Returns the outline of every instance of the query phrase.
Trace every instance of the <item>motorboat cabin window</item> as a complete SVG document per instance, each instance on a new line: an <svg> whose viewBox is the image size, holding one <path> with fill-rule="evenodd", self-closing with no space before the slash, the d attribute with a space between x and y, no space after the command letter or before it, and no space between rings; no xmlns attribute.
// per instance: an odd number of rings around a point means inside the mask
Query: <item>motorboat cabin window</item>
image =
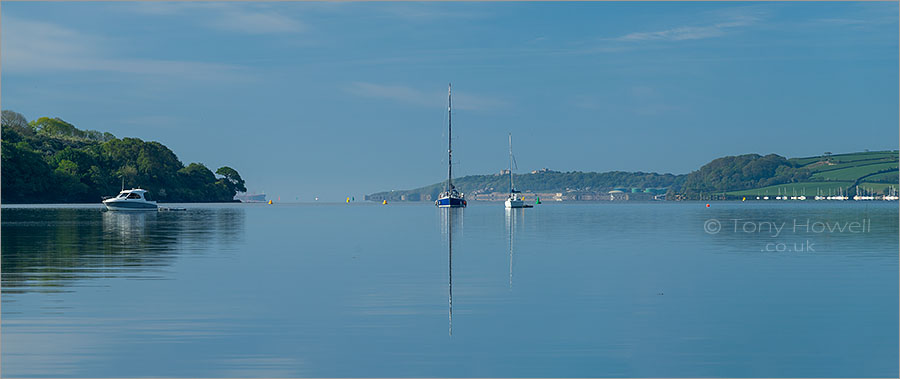
<svg viewBox="0 0 900 379"><path fill-rule="evenodd" d="M128 193L122 193L118 195L118 198L123 198L127 197Z"/></svg>
<svg viewBox="0 0 900 379"><path fill-rule="evenodd" d="M129 199L141 199L140 195L139 195L136 193L131 193L126 197Z"/></svg>

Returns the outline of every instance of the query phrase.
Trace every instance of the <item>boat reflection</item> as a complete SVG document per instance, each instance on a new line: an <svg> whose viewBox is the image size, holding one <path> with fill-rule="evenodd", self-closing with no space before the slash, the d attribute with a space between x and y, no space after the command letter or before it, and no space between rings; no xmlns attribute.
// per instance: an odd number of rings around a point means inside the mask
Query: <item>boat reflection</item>
<svg viewBox="0 0 900 379"><path fill-rule="evenodd" d="M147 238L147 223L155 223L158 212L108 212L102 212L102 219L103 229L108 235L107 240L115 240L124 244L139 244Z"/></svg>
<svg viewBox="0 0 900 379"><path fill-rule="evenodd" d="M448 303L449 309L448 315L449 325L449 335L452 336L452 313L453 281L452 277L453 259L453 238L454 232L461 236L463 227L463 213L466 208L439 208L441 217L441 229L442 233L446 238L448 249L448 293L449 299Z"/></svg>
<svg viewBox="0 0 900 379"><path fill-rule="evenodd" d="M525 213L524 208L505 208L505 222L508 233L508 243L509 249L508 253L509 275L509 280L508 284L510 292L512 289L513 276L514 256L515 235L518 223L524 221Z"/></svg>
<svg viewBox="0 0 900 379"><path fill-rule="evenodd" d="M149 279L165 279L171 274L167 269L183 251L204 251L212 246L223 250L244 237L244 209L212 208L186 212L99 212L95 209L76 208L42 209L12 208L2 210L2 276L2 290L3 295L32 292L66 292L78 282L116 278Z"/></svg>

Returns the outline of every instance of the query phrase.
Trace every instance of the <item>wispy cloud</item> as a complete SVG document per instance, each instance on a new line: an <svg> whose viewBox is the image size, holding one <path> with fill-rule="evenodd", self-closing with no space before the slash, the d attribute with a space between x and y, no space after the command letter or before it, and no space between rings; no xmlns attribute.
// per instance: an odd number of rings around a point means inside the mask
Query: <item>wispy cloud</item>
<svg viewBox="0 0 900 379"><path fill-rule="evenodd" d="M646 31L629 33L612 39L618 41L630 42L649 41L673 41L694 40L712 38L722 36L734 29L750 26L756 23L761 19L759 15L754 12L731 12L731 14L723 15L724 19L713 23L702 25L695 25L679 26L657 31Z"/></svg>
<svg viewBox="0 0 900 379"><path fill-rule="evenodd" d="M840 14L833 17L823 17L810 20L810 25L841 26L856 29L863 29L869 27L898 24L898 20L897 16L898 8L898 2L854 2L846 6Z"/></svg>
<svg viewBox="0 0 900 379"><path fill-rule="evenodd" d="M432 91L424 91L403 85L387 85L364 82L354 82L347 87L345 91L358 96L390 100L401 103L418 106L439 108L446 103L446 92L438 90ZM505 100L463 92L453 91L454 108L465 110L488 110L507 107L511 104Z"/></svg>
<svg viewBox="0 0 900 379"><path fill-rule="evenodd" d="M14 18L7 15L3 17L2 32L2 63L5 71L21 73L36 73L66 71L88 71L169 76L192 79L209 80L220 79L224 77L234 79L246 73L238 66L216 63L177 60L155 59L141 59L117 57L110 51L111 39L81 32L51 23Z"/></svg>
<svg viewBox="0 0 900 379"><path fill-rule="evenodd" d="M485 18L490 14L473 10L469 7L462 9L454 4L450 5L454 8L448 7L441 3L432 3L406 4L398 3L396 4L380 4L378 8L381 12L391 16L415 22L431 22L437 19L445 20L448 19L468 19Z"/></svg>
<svg viewBox="0 0 900 379"><path fill-rule="evenodd" d="M686 40L701 39L720 36L724 34L720 27L713 26L705 27L679 27L666 30L650 32L638 32L632 33L619 37L618 40L623 41L669 40L675 41Z"/></svg>
<svg viewBox="0 0 900 379"><path fill-rule="evenodd" d="M267 5L222 3L190 2L139 2L128 5L132 11L144 14L164 16L189 16L197 21L199 25L214 29L245 34L266 34L297 33L305 30L306 26L298 20L271 9Z"/></svg>
<svg viewBox="0 0 900 379"><path fill-rule="evenodd" d="M895 16L877 15L873 16L863 15L855 15L855 17L825 18L814 19L809 23L812 25L846 27L859 30L871 27L876 27L886 25L897 24L898 20Z"/></svg>
<svg viewBox="0 0 900 379"><path fill-rule="evenodd" d="M363 82L353 82L347 89L348 92L360 96L374 98L386 99L409 104L428 106L435 104L434 96L426 96L420 91L409 87L396 85L385 85Z"/></svg>

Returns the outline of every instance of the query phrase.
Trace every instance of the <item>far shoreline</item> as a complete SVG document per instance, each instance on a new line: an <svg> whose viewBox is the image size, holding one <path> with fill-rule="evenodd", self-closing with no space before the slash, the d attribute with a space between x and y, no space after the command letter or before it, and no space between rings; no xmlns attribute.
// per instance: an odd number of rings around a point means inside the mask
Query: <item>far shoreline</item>
<svg viewBox="0 0 900 379"><path fill-rule="evenodd" d="M544 202L532 209L538 209L545 206L600 205L638 205L657 204L661 205L684 204L694 204L702 206L709 204L770 204L857 204L864 205L881 204L898 206L898 202L886 200L794 200L749 200L745 201L730 199L726 200L694 200L660 201L564 201ZM218 206L251 206L306 205L323 206L327 205L344 206L429 206L433 207L433 203L427 202L396 201L385 204L374 202L361 202L350 204L338 201L328 202L324 201L312 202L274 202L270 204L263 202L255 202L247 203L239 202L202 202L180 203L157 203L164 208L175 206L187 206L191 208L206 208ZM0 208L5 209L94 209L106 210L102 203L1 203ZM496 207L504 202L492 201L473 201L469 204L478 208L487 206Z"/></svg>

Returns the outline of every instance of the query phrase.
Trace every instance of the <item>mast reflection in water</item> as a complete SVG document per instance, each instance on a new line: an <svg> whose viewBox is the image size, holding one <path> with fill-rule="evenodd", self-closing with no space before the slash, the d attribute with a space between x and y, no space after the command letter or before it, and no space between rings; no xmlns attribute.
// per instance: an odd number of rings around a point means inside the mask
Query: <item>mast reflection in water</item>
<svg viewBox="0 0 900 379"><path fill-rule="evenodd" d="M508 233L508 243L509 249L508 253L509 275L509 283L508 281L509 290L512 290L514 256L515 234L518 222L521 218L524 222L525 212L525 208L505 208L505 222Z"/></svg>
<svg viewBox="0 0 900 379"><path fill-rule="evenodd" d="M449 321L449 335L452 336L452 317L453 293L452 289L453 285L452 273L453 265L453 239L454 232L458 235L462 234L464 208L439 208L441 219L441 232L446 238L448 249L448 295L449 299L448 303L449 309L448 315Z"/></svg>

